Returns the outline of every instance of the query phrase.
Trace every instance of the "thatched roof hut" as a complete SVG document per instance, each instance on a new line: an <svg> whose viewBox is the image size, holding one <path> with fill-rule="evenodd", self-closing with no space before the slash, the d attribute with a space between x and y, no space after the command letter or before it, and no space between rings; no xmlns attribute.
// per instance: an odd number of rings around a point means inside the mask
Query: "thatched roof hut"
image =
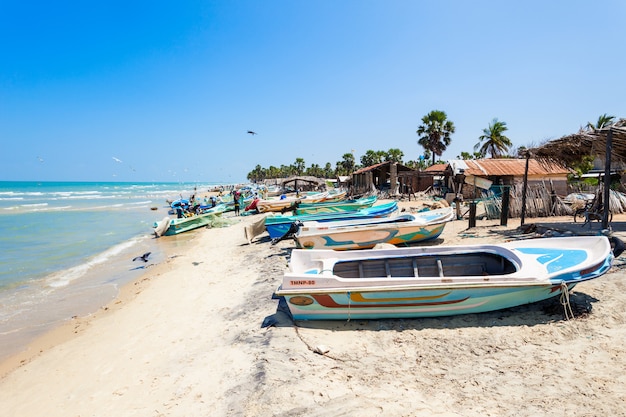
<svg viewBox="0 0 626 417"><path fill-rule="evenodd" d="M620 119L612 125L599 129L583 128L577 133L562 137L548 142L535 148L530 149L531 156L535 159L556 161L570 167L581 161L583 157L590 156L606 159L607 147L607 136L611 133L611 146L608 151L611 157L611 161L616 162L626 163L626 119Z"/></svg>
<svg viewBox="0 0 626 417"><path fill-rule="evenodd" d="M624 164L626 160L626 119L621 118L616 122L608 126L598 129L591 127L581 129L578 133L570 135L548 142L543 145L529 150L526 158L532 157L539 160L558 162L570 167L581 161L585 157L604 158L605 165L604 187L602 201L609 201L610 191L610 180L611 166L617 164ZM608 227L608 210L604 210L602 225L603 229ZM526 196L524 190L521 223L524 224L525 202Z"/></svg>

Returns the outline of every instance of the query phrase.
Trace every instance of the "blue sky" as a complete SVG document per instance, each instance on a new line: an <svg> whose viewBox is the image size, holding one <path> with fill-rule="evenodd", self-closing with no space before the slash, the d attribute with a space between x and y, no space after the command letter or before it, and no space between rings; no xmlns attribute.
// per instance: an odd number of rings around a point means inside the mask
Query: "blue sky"
<svg viewBox="0 0 626 417"><path fill-rule="evenodd" d="M572 133L604 113L626 118L626 54L622 53L626 34L626 1L577 1L372 1L368 0L270 1L225 0L221 1L0 1L0 140L3 150L0 160L0 180L139 181L189 181L242 182L254 166L287 165L302 157L307 165L340 162L343 154L354 151L357 162L367 150L402 149L405 161L417 159L423 152L415 132L423 116L435 109L445 111L457 129L442 159L453 159L463 151L470 152L493 117L508 123L508 136L516 147L534 145Z"/></svg>

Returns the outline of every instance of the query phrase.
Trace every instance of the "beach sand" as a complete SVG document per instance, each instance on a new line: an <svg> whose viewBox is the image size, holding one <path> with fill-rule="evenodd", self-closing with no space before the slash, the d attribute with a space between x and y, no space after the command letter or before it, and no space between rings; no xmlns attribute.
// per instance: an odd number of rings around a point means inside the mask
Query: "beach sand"
<svg viewBox="0 0 626 417"><path fill-rule="evenodd" d="M141 279L125 287L117 300L89 317L77 318L33 343L28 349L0 366L0 415L13 416L489 416L626 416L626 285L621 257L608 275L578 285L571 298L575 306L592 307L591 312L567 321L558 299L496 312L443 318L293 323L272 297L285 271L293 241L285 240L272 247L266 233L247 243L243 228L261 217L246 216L230 227L197 230L190 248L172 252L165 262L150 267ZM520 219L509 219L506 227L496 221L481 220L470 230L466 219L449 223L437 243L456 244L503 241L514 237ZM527 224L547 219L526 219ZM413 203L404 201L403 206L409 209ZM571 220L550 218L550 222Z"/></svg>

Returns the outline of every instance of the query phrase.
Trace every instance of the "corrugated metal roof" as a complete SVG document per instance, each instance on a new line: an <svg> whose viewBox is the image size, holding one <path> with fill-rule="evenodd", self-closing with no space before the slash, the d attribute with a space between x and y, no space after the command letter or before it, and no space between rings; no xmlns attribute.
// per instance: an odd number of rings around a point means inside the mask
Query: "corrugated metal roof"
<svg viewBox="0 0 626 417"><path fill-rule="evenodd" d="M467 167L465 170L465 175L486 176L523 176L525 172L526 159L483 159L481 160L467 160L463 161ZM537 160L529 159L528 175L534 176L543 175L566 175L571 172L567 168L554 164L549 164L539 163Z"/></svg>
<svg viewBox="0 0 626 417"><path fill-rule="evenodd" d="M447 169L448 165L447 163L443 164L435 164L428 167L423 171L427 172L443 172Z"/></svg>

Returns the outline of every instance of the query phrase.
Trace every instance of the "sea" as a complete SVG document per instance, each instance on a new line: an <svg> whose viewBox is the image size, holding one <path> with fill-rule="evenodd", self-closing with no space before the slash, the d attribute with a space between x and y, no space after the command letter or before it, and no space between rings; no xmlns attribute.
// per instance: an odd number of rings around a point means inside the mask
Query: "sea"
<svg viewBox="0 0 626 417"><path fill-rule="evenodd" d="M155 238L152 232L154 223L169 215L169 201L208 191L219 185L214 183L133 183L111 182L0 182L0 361L17 353L39 336L74 317L92 314L114 299L122 286L140 277L149 267L163 261L179 244L182 251L189 237L184 235ZM132 259L150 251L148 262Z"/></svg>

